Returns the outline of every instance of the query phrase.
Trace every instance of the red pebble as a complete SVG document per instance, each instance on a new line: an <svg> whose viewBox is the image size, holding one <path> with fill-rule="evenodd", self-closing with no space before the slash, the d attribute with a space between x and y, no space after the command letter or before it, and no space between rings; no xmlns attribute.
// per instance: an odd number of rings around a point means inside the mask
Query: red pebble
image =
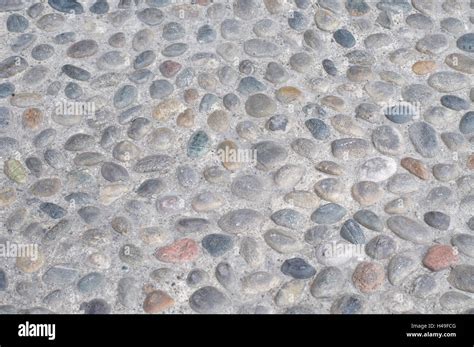
<svg viewBox="0 0 474 347"><path fill-rule="evenodd" d="M448 245L435 245L430 248L424 257L423 264L429 269L433 271L439 271L447 268L457 263L458 259L459 259L457 250L453 247Z"/></svg>
<svg viewBox="0 0 474 347"><path fill-rule="evenodd" d="M182 239L178 240L171 244L157 249L155 253L155 257L159 260L163 262L174 263L181 263L191 261L195 259L198 255L199 251L199 246L194 240L187 238Z"/></svg>

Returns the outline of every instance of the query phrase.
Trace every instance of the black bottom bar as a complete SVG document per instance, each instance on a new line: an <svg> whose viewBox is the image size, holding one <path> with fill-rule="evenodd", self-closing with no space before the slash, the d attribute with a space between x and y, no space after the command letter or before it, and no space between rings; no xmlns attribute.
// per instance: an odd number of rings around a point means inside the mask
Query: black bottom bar
<svg viewBox="0 0 474 347"><path fill-rule="evenodd" d="M474 315L372 315L350 316L322 315L290 315L247 316L229 315L225 316L207 315L108 315L95 316L75 315L0 315L0 347L27 346L57 346L86 345L123 346L127 344L134 346L150 345L155 346L178 343L182 345L188 340L196 346L200 343L225 345L229 342L234 344L240 341L246 345L255 345L259 338L264 339L266 346L271 342L285 343L289 338L293 345L299 342L309 343L314 346L350 344L354 346L400 346L405 345L474 346Z"/></svg>

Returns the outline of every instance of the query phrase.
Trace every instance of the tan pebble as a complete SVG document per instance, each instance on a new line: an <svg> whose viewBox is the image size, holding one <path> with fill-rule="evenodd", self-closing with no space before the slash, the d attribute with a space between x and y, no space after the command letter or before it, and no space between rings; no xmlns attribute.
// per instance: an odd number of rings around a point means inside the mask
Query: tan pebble
<svg viewBox="0 0 474 347"><path fill-rule="evenodd" d="M320 199L314 193L307 191L298 190L287 193L284 197L284 201L297 207L311 209L317 208L320 203Z"/></svg>
<svg viewBox="0 0 474 347"><path fill-rule="evenodd" d="M6 187L8 188L0 188L0 207L8 206L15 202L17 197L15 189L11 187Z"/></svg>
<svg viewBox="0 0 474 347"><path fill-rule="evenodd" d="M434 61L419 61L414 64L413 63L412 69L415 74L420 75L424 75L428 74L432 72L436 69L436 62Z"/></svg>
<svg viewBox="0 0 474 347"><path fill-rule="evenodd" d="M185 128L191 128L194 124L195 115L192 109L189 108L184 111L178 115L176 122L178 126Z"/></svg>
<svg viewBox="0 0 474 347"><path fill-rule="evenodd" d="M294 102L301 101L303 98L303 93L298 88L290 86L284 86L277 90L275 95L277 100L278 100L283 103L288 104Z"/></svg>
<svg viewBox="0 0 474 347"><path fill-rule="evenodd" d="M217 110L213 112L208 116L207 123L210 128L216 132L221 133L227 131L229 127L229 118L228 113L222 110Z"/></svg>
<svg viewBox="0 0 474 347"><path fill-rule="evenodd" d="M239 150L236 144L232 141L227 140L220 143L217 148L217 154L223 165L227 170L233 171L238 170L241 166L241 162L239 159Z"/></svg>
<svg viewBox="0 0 474 347"><path fill-rule="evenodd" d="M185 106L177 99L168 99L161 102L153 108L152 113L154 118L161 121L165 121L170 118L174 117L185 110Z"/></svg>
<svg viewBox="0 0 474 347"><path fill-rule="evenodd" d="M20 270L26 273L32 273L36 272L43 266L44 262L44 257L42 253L42 252L37 249L35 250L37 251L32 251L32 254L27 254L30 256L20 256L16 258L16 267Z"/></svg>
<svg viewBox="0 0 474 347"><path fill-rule="evenodd" d="M330 108L338 112L342 112L344 109L344 100L339 97L331 95L321 98L321 104Z"/></svg>

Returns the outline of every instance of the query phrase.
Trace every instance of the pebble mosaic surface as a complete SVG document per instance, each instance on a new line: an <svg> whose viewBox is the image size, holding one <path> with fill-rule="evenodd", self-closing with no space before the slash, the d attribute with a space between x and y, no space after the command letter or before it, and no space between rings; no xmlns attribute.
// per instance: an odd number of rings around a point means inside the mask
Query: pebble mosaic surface
<svg viewBox="0 0 474 347"><path fill-rule="evenodd" d="M474 0L52 0L0 0L0 313L474 313Z"/></svg>

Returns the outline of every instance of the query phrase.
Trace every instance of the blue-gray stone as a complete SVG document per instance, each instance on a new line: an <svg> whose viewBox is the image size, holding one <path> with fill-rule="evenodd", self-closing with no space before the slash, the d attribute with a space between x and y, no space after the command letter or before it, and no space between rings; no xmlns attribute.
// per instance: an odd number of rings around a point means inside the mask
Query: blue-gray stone
<svg viewBox="0 0 474 347"><path fill-rule="evenodd" d="M118 116L118 120L119 124L125 124L130 122L139 115L143 107L143 105L138 105L129 108L121 112Z"/></svg>
<svg viewBox="0 0 474 347"><path fill-rule="evenodd" d="M189 67L185 68L180 72L176 75L175 83L178 88L183 88L188 86L192 84L195 74L194 70L192 67Z"/></svg>
<svg viewBox="0 0 474 347"><path fill-rule="evenodd" d="M270 216L271 220L277 225L292 229L299 229L303 227L305 223L305 216L301 213L297 211L292 209L286 208L287 209L282 209L275 212Z"/></svg>
<svg viewBox="0 0 474 347"><path fill-rule="evenodd" d="M54 47L48 44L39 44L33 48L31 52L31 56L36 60L41 61L49 59L54 53Z"/></svg>
<svg viewBox="0 0 474 347"><path fill-rule="evenodd" d="M61 12L65 13L78 14L82 14L84 11L83 6L78 2L74 0L48 0L48 4L54 9Z"/></svg>
<svg viewBox="0 0 474 347"><path fill-rule="evenodd" d="M52 148L45 150L43 157L47 164L53 168L58 169L64 168L64 167L66 160L64 155L63 152L56 149L50 149Z"/></svg>
<svg viewBox="0 0 474 347"><path fill-rule="evenodd" d="M64 92L66 97L70 99L75 100L82 96L83 95L83 91L79 84L78 84L74 82L69 82L65 87Z"/></svg>
<svg viewBox="0 0 474 347"><path fill-rule="evenodd" d="M435 130L432 126L425 122L418 122L411 125L408 130L410 140L415 148L415 150L423 156L429 158L433 157L437 154L439 149L437 135Z"/></svg>
<svg viewBox="0 0 474 347"><path fill-rule="evenodd" d="M0 129L4 129L8 127L10 125L11 119L11 115L10 111L7 107L1 106L0 107Z"/></svg>
<svg viewBox="0 0 474 347"><path fill-rule="evenodd" d="M215 30L209 25L207 24L200 27L197 32L197 36L196 38L198 43L210 43L216 40L217 34Z"/></svg>
<svg viewBox="0 0 474 347"><path fill-rule="evenodd" d="M218 257L223 255L233 248L233 239L231 236L223 234L210 234L205 236L202 240L202 246L210 255L214 257Z"/></svg>
<svg viewBox="0 0 474 347"><path fill-rule="evenodd" d="M247 76L247 77L242 78L239 83L237 90L242 94L247 96L253 94L266 90L266 86L255 78L251 76Z"/></svg>
<svg viewBox="0 0 474 347"><path fill-rule="evenodd" d="M136 84L145 84L149 82L154 76L154 75L150 70L146 69L139 69L141 70L136 70L129 74L128 77L130 81Z"/></svg>
<svg viewBox="0 0 474 347"><path fill-rule="evenodd" d="M84 69L73 65L67 64L62 66L62 72L66 74L69 77L76 80L83 81L88 81L91 77L91 73Z"/></svg>
<svg viewBox="0 0 474 347"><path fill-rule="evenodd" d="M109 10L109 5L107 1L105 0L98 0L89 8L90 12L94 13L95 14L104 14L108 12Z"/></svg>
<svg viewBox="0 0 474 347"><path fill-rule="evenodd" d="M342 296L335 301L334 302L331 307L331 314L353 314L360 313L364 308L364 300L361 296L352 294L347 294Z"/></svg>
<svg viewBox="0 0 474 347"><path fill-rule="evenodd" d="M376 231L382 231L384 227L383 223L379 216L373 212L369 210L360 210L355 213L353 217L358 223L367 228Z"/></svg>
<svg viewBox="0 0 474 347"><path fill-rule="evenodd" d="M459 126L460 131L464 134L470 134L474 132L474 111L470 111L465 114L464 115L461 119Z"/></svg>
<svg viewBox="0 0 474 347"><path fill-rule="evenodd" d="M290 276L296 279L307 279L312 277L317 273L314 267L301 258L292 258L284 261L281 267L281 272L286 275Z"/></svg>
<svg viewBox="0 0 474 347"><path fill-rule="evenodd" d="M101 216L101 212L100 209L94 206L85 206L80 208L77 212L84 222L88 224L91 224L97 221L98 221Z"/></svg>
<svg viewBox="0 0 474 347"><path fill-rule="evenodd" d="M161 10L154 8L146 8L144 9L136 12L136 17L142 22L148 25L153 26L159 25L164 19L164 14Z"/></svg>
<svg viewBox="0 0 474 347"><path fill-rule="evenodd" d="M174 87L169 81L161 79L163 80L154 80L150 86L149 90L151 98L156 99L162 99L172 94L174 90Z"/></svg>
<svg viewBox="0 0 474 347"><path fill-rule="evenodd" d="M168 57L174 57L179 56L185 53L189 46L185 43L175 43L167 46L161 52L163 56Z"/></svg>
<svg viewBox="0 0 474 347"><path fill-rule="evenodd" d="M129 174L127 170L127 169L120 165L112 162L105 162L104 164L103 162L101 169L101 173L104 178L105 179L110 182L127 181L129 178Z"/></svg>
<svg viewBox="0 0 474 347"><path fill-rule="evenodd" d="M338 71L333 61L329 59L325 59L322 61L322 65L327 74L331 76L336 76Z"/></svg>
<svg viewBox="0 0 474 347"><path fill-rule="evenodd" d="M424 214L424 219L425 223L432 227L443 231L448 229L450 224L450 216L442 212L438 211L431 211Z"/></svg>
<svg viewBox="0 0 474 347"><path fill-rule="evenodd" d="M172 0L146 0L146 2L149 6L154 7L162 7L166 6L170 4Z"/></svg>
<svg viewBox="0 0 474 347"><path fill-rule="evenodd" d="M55 219L59 219L65 216L67 212L65 209L58 205L53 203L47 202L40 204L40 210L49 216L50 218Z"/></svg>
<svg viewBox="0 0 474 347"><path fill-rule="evenodd" d="M228 93L230 94L226 94L223 98L223 104L228 110L233 111L237 109L240 104L240 100L238 96L237 95L233 93Z"/></svg>
<svg viewBox="0 0 474 347"><path fill-rule="evenodd" d="M72 204L74 200L74 204L80 205L89 204L94 202L94 198L89 194L85 192L74 192L69 194L64 197L65 201L66 201L71 204Z"/></svg>
<svg viewBox="0 0 474 347"><path fill-rule="evenodd" d="M403 104L399 104L384 108L383 112L386 117L391 121L398 124L408 123L416 114L416 109L408 104L401 103Z"/></svg>
<svg viewBox="0 0 474 347"><path fill-rule="evenodd" d="M150 50L146 50L141 53L135 58L134 63L134 68L137 69L141 69L146 67L150 65L155 61L156 57L156 55L154 51Z"/></svg>
<svg viewBox="0 0 474 347"><path fill-rule="evenodd" d="M345 2L345 6L347 10L351 16L361 16L369 12L370 8L368 4L363 0L346 0Z"/></svg>
<svg viewBox="0 0 474 347"><path fill-rule="evenodd" d="M11 32L18 33L24 32L28 27L29 25L28 19L23 16L17 14L13 14L8 17L6 22L7 30Z"/></svg>
<svg viewBox="0 0 474 347"><path fill-rule="evenodd" d="M66 32L58 34L54 38L54 42L61 45L74 42L76 39L76 33L74 32Z"/></svg>
<svg viewBox="0 0 474 347"><path fill-rule="evenodd" d="M11 56L1 61L0 62L0 78L8 78L20 73L24 71L28 66L28 65L27 61L23 58L19 56Z"/></svg>
<svg viewBox="0 0 474 347"><path fill-rule="evenodd" d="M311 216L311 220L316 223L321 224L333 224L339 221L346 215L347 211L343 206L334 203L330 203L320 207L313 212Z"/></svg>
<svg viewBox="0 0 474 347"><path fill-rule="evenodd" d="M219 98L214 94L210 93L206 93L201 99L201 101L199 107L199 111L202 112L209 112L215 104L219 102Z"/></svg>
<svg viewBox="0 0 474 347"><path fill-rule="evenodd" d="M356 41L354 37L351 32L345 29L339 29L334 32L333 36L336 42L340 45L345 48L350 48L356 45Z"/></svg>
<svg viewBox="0 0 474 347"><path fill-rule="evenodd" d="M114 95L113 99L114 105L116 108L121 109L129 106L136 100L138 93L138 91L136 87L132 85L125 85L120 88L117 91Z"/></svg>
<svg viewBox="0 0 474 347"><path fill-rule="evenodd" d="M379 2L378 2L376 6L378 9L388 11L388 12L399 13L401 12L406 13L411 11L412 7L408 0L383 0Z"/></svg>
<svg viewBox="0 0 474 347"><path fill-rule="evenodd" d="M5 291L7 289L8 285L8 283L6 273L3 269L0 269L0 291Z"/></svg>
<svg viewBox="0 0 474 347"><path fill-rule="evenodd" d="M43 164L39 158L37 157L29 157L25 160L25 164L27 168L31 171L31 173L37 177L39 177L42 175L43 171Z"/></svg>
<svg viewBox="0 0 474 347"><path fill-rule="evenodd" d="M292 11L289 15L288 22L289 26L293 29L297 31L303 31L308 27L309 21L307 17L305 14L299 11Z"/></svg>
<svg viewBox="0 0 474 347"><path fill-rule="evenodd" d="M109 314L111 311L111 306L103 299L93 299L90 301L81 303L79 309L84 311L84 314Z"/></svg>
<svg viewBox="0 0 474 347"><path fill-rule="evenodd" d="M341 237L350 242L354 244L363 244L366 242L364 233L363 233L362 229L358 223L353 219L348 219L343 225L340 231L340 233Z"/></svg>
<svg viewBox="0 0 474 347"><path fill-rule="evenodd" d="M209 147L209 142L210 140L205 131L199 130L194 133L189 140L187 147L187 155L192 158L197 158L203 155L208 151Z"/></svg>
<svg viewBox="0 0 474 347"><path fill-rule="evenodd" d="M321 120L316 118L312 118L305 121L305 125L308 129L314 138L319 140L323 140L328 138L330 134L330 132L329 128L324 121Z"/></svg>
<svg viewBox="0 0 474 347"><path fill-rule="evenodd" d="M469 109L471 103L467 100L454 95L443 95L440 100L442 105L450 109L457 111L465 110Z"/></svg>
<svg viewBox="0 0 474 347"><path fill-rule="evenodd" d="M86 275L79 280L77 284L77 287L80 293L90 293L94 291L100 287L104 282L106 277L102 274L97 272L93 272Z"/></svg>
<svg viewBox="0 0 474 347"><path fill-rule="evenodd" d="M288 119L286 116L282 115L279 115L281 114L270 117L266 124L267 128L272 131L285 131L288 124Z"/></svg>
<svg viewBox="0 0 474 347"><path fill-rule="evenodd" d="M0 83L0 98L5 98L10 96L14 93L15 89L15 85L9 82L4 82L6 83Z"/></svg>
<svg viewBox="0 0 474 347"><path fill-rule="evenodd" d="M474 52L474 33L467 33L458 38L456 42L458 48L462 50L470 53Z"/></svg>
<svg viewBox="0 0 474 347"><path fill-rule="evenodd" d="M311 5L311 1L309 0L294 0L296 6L301 9L305 9L309 7Z"/></svg>
<svg viewBox="0 0 474 347"><path fill-rule="evenodd" d="M174 41L180 39L182 39L185 35L185 31L184 27L180 24L176 22L172 22L168 23L163 26L162 35L163 39L170 41Z"/></svg>
<svg viewBox="0 0 474 347"><path fill-rule="evenodd" d="M142 197L151 197L155 194L164 189L165 185L165 184L162 179L156 178L152 178L146 180L142 182L135 192L138 195Z"/></svg>

